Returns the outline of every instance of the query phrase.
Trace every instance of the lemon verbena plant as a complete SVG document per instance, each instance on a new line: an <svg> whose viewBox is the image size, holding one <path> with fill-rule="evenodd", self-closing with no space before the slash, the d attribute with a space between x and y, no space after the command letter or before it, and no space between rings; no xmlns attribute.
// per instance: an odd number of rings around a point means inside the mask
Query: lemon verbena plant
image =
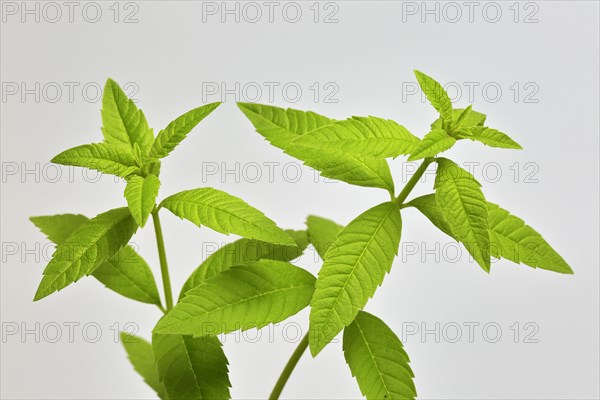
<svg viewBox="0 0 600 400"><path fill-rule="evenodd" d="M399 338L381 319L362 310L392 267L400 245L403 209L416 208L439 229L463 245L483 269L489 273L492 256L560 273L573 273L569 266L534 229L499 206L486 200L477 179L448 158L438 156L461 140L474 140L493 147L520 149L520 145L505 134L485 125L486 116L470 108L455 109L442 86L424 73L416 72L417 79L427 98L440 114L422 140L394 121L373 117L353 117L341 122L310 112L246 103L238 105L260 134L275 146L320 171L322 175L356 185L383 189L390 193L390 200L367 210L344 227L324 217L308 216L305 230L283 230L260 211L226 192L207 187L178 192L158 201L161 162L219 103L206 104L177 117L155 136L144 115L115 82L108 79L102 98L102 142L73 147L52 158L54 163L88 168L123 178L127 206L103 212L92 218L77 214L31 217L32 221L57 247L45 270L34 300L41 300L90 274L110 289L130 299L157 306L164 314L153 329L151 342L123 332L122 341L133 367L161 399L231 399L228 362L218 335L234 331L256 328L283 321L310 305L309 331L295 349L268 398L278 399L292 371L308 347L314 357L339 334L343 332L343 353L363 395L369 399L414 399L417 395L408 356ZM163 209L191 222L222 233L242 236L201 261L182 287L175 302L171 286L165 246L159 214ZM129 243L134 233L151 219L154 227L163 291L160 296L152 268ZM418 170L397 194L386 158L408 156L409 161L422 160ZM318 277L292 264L311 243L323 261ZM430 164L438 165L433 193L409 200L409 195Z"/></svg>

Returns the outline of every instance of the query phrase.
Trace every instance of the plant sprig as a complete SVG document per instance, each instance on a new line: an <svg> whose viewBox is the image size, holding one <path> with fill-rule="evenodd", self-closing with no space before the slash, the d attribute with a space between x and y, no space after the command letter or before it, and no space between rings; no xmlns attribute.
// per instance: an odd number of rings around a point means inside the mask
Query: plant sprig
<svg viewBox="0 0 600 400"><path fill-rule="evenodd" d="M414 71L422 90L439 115L421 139L394 121L371 116L334 120L315 113L241 102L238 106L267 141L328 177L359 186L385 189L391 200L370 207L344 227L324 217L308 216L305 230L283 230L261 212L236 196L213 188L197 188L176 193L158 201L161 163L193 129L219 106L218 102L195 108L172 121L155 136L144 114L111 78L107 81L102 100L102 141L70 148L51 159L56 163L87 168L124 178L126 207L109 210L90 219L77 213L30 218L33 223L57 246L33 300L40 300L90 274L110 289L133 300L153 305L165 313L154 328L151 342L122 333L122 340L133 367L161 399L231 398L228 362L218 335L280 322L310 306L309 328L280 375L269 398L278 399L299 360L308 347L315 357L339 334L343 332L343 353L363 395L369 399L416 399L417 393L409 358L399 338L381 319L362 310L390 271L400 246L403 210L416 209L443 232L463 245L484 271L490 273L492 257L565 274L574 273L566 262L538 233L521 219L486 199L477 179L442 154L462 140L476 141L496 148L521 149L520 145L504 133L485 125L487 117L470 106L455 109L442 85L424 73ZM159 214L162 208L198 226L241 237L202 261L185 282L175 302L171 286L166 250ZM144 227L152 215L164 293L162 302L151 267L128 243L137 230ZM402 189L396 189L387 159L406 156L409 161L422 160L418 169ZM311 244L324 262L317 277L292 263ZM432 194L408 199L430 165L438 167Z"/></svg>

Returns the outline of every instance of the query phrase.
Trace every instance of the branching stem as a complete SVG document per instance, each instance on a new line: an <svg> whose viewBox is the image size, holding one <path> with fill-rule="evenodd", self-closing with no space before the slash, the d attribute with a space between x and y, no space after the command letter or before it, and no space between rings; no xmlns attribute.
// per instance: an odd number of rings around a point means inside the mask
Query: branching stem
<svg viewBox="0 0 600 400"><path fill-rule="evenodd" d="M435 160L432 158L425 158L422 163L414 174L411 178L407 183L398 196L395 200L397 204L401 207L408 196L420 179L426 170L430 163Z"/></svg>
<svg viewBox="0 0 600 400"><path fill-rule="evenodd" d="M173 299L168 266L166 256L163 234L162 233L162 229L158 213L159 209L155 208L152 213L152 215L155 232L160 263L166 306L166 312L170 311L173 307Z"/></svg>
<svg viewBox="0 0 600 400"><path fill-rule="evenodd" d="M269 400L277 400L280 396L283 389L295 367L308 346L308 332L302 339L299 343L292 355L288 361L276 383L269 397Z"/></svg>

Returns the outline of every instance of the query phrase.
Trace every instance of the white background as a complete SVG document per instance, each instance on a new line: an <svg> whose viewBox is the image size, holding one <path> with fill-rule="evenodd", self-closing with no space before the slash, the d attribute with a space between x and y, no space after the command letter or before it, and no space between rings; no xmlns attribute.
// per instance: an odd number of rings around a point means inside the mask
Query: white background
<svg viewBox="0 0 600 400"><path fill-rule="evenodd" d="M438 13L422 15L423 3L347 1L316 5L320 12L316 23L313 2L297 2L303 14L295 24L294 6L278 3L271 23L261 1L262 19L253 24L254 11L239 3L240 22L232 15L205 15L202 2L137 1L132 6L119 3L116 23L113 2L97 2L103 14L97 23L85 21L95 19L93 7L79 2L70 23L67 7L58 2L63 17L53 23L56 11L38 3L39 15L22 15L21 1L15 16L2 2L1 53L2 258L1 279L2 322L1 395L5 399L90 398L101 399L152 398L153 394L132 369L120 344L114 342L114 324L134 323L146 339L160 314L158 309L117 296L89 277L35 304L31 301L47 260L34 247L48 244L27 217L72 212L90 216L125 204L122 184L107 176L94 183L82 176L82 170L62 168L60 178L47 162L68 147L101 140L99 104L93 90L110 76L122 84L129 82L156 133L175 117L206 102L225 100L163 163L161 197L189 188L212 186L235 194L263 211L282 227L301 229L307 214L323 215L345 224L363 211L387 199L386 191L325 182L304 166L297 182L297 162L263 140L235 106L235 100L249 100L255 93L209 94L205 88L214 84L251 89L253 81L263 89L262 103L313 110L334 118L368 114L395 119L421 137L436 114L418 95L406 94L414 85L413 69L421 69L446 85L460 107L469 104L469 85L474 88L474 108L488 114L488 124L507 133L524 146L524 151L492 149L473 143L460 143L446 155L461 163L476 162L474 175L482 181L487 199L500 204L535 227L571 265L576 275L566 276L499 261L488 276L463 253L454 261L456 246L413 210L403 211L403 251L367 309L382 318L405 340L421 399L593 399L599 397L599 288L598 259L599 7L596 1L478 2L469 21L469 8L462 3L426 3ZM265 399L295 345L293 325L263 331L225 338L234 398ZM283 394L287 398L360 398L360 393L344 362L340 343L333 343L315 359L304 355ZM234 240L163 213L163 224L175 292L203 258L203 243ZM153 233L150 225L132 239L158 275ZM390 163L399 189L406 180L406 168L399 159ZM202 176L216 162L220 172L239 163L239 174ZM9 88L33 88L40 83L39 97L10 93ZM319 266L310 253L298 263L316 273ZM303 89L300 96L281 93L285 84ZM502 328L502 336L494 344L495 329L482 333L483 325ZM432 174L414 194L432 191ZM291 319L306 329L307 310ZM273 100L268 98L266 82L277 82ZM466 323L479 323L470 344ZM276 162L273 183L268 180L268 162ZM62 328L58 343L51 343L56 324ZM78 323L70 344L67 323ZM456 326L462 326L462 338L452 344ZM132 12L138 23L123 23L124 16ZM433 332L422 337L423 328L435 331L438 322L439 344ZM39 344L33 333L21 337L22 328L39 332ZM94 326L102 328L102 336L94 344ZM335 23L323 23L324 16L334 12ZM262 177L255 182L255 163L261 166ZM528 344L523 335L539 328ZM329 103L322 95L338 89ZM20 328L19 334L5 335L14 325ZM78 83L69 99L68 82ZM320 98L309 88L317 82ZM515 343L515 322L521 335ZM416 326L418 334L406 335Z"/></svg>

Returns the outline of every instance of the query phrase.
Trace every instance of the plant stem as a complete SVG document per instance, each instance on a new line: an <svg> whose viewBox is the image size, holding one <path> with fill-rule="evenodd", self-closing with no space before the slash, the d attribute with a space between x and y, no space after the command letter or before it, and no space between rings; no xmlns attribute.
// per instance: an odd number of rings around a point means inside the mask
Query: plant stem
<svg viewBox="0 0 600 400"><path fill-rule="evenodd" d="M429 164L435 160L432 158L425 158L422 163L414 174L411 178L407 183L398 196L395 200L397 204L401 206L415 186L426 170Z"/></svg>
<svg viewBox="0 0 600 400"><path fill-rule="evenodd" d="M173 307L173 300L170 279L166 256L161 224L158 213L159 209L155 208L152 212L152 215L156 238L159 257L165 298L166 306L166 312L170 311Z"/></svg>
<svg viewBox="0 0 600 400"><path fill-rule="evenodd" d="M281 394L282 391L296 365L308 346L308 332L302 339L299 343L292 355L288 361L276 383L269 397L269 400L277 400Z"/></svg>

